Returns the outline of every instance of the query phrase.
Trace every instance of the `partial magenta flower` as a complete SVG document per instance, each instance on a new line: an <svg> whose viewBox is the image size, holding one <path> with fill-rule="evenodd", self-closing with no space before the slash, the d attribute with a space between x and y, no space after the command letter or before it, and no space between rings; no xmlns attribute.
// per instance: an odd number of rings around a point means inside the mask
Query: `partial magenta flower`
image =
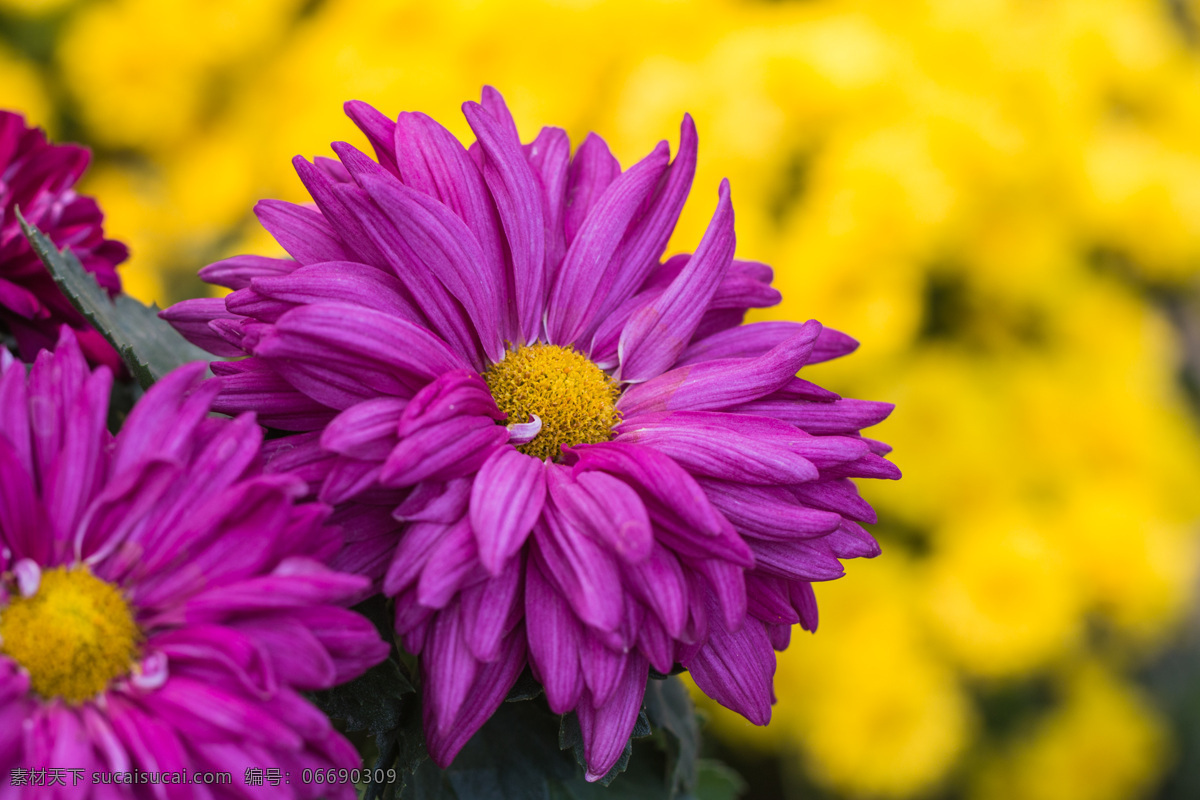
<svg viewBox="0 0 1200 800"><path fill-rule="evenodd" d="M0 774L4 775L3 797L243 797L246 768L291 770L292 781L273 790L278 797L331 796L336 787L304 784L301 770L359 767L358 753L300 693L329 687L358 675L389 652L371 623L343 607L369 591L369 579L333 571L321 563L341 546L341 533L326 523L328 507L297 501L308 490L298 477L261 472L261 430L251 414L232 420L208 416L220 382L203 381L204 364L187 365L166 376L139 401L116 438L105 429L112 375L105 366L90 372L73 333L64 328L54 353L43 350L30 370L0 350ZM231 772L229 785L96 785L93 773L172 773ZM81 769L81 783L68 776L65 789L17 785L13 770ZM355 797L348 785L339 796Z"/></svg>
<svg viewBox="0 0 1200 800"><path fill-rule="evenodd" d="M84 266L112 296L122 288L115 267L127 258L129 252L123 243L103 238L103 214L94 200L73 190L91 158L87 149L74 144L51 145L41 129L27 127L22 116L0 109L0 330L7 328L15 338L22 358L31 362L40 349L52 348L63 325L74 328L80 345L91 364L104 364L115 370L121 368L120 358L99 333L95 332L60 291L22 233L16 215L17 208L29 223L43 231L61 249L68 246Z"/></svg>
<svg viewBox="0 0 1200 800"><path fill-rule="evenodd" d="M249 358L212 366L226 381L213 407L231 414L255 409L264 424L299 434L270 442L271 469L295 471L316 482L353 539L334 563L374 577L396 602L396 631L422 662L427 736L433 758L444 766L493 712L528 662L543 685L551 710L578 714L592 780L615 764L635 724L650 669L665 672L682 663L705 693L761 725L770 719L776 649L786 648L792 624L817 627L812 582L842 575L841 558L876 555L878 545L858 523L876 519L849 479L900 476L881 445L857 433L887 416L890 404L843 399L795 375L803 366L850 353L856 342L813 321L741 324L747 309L778 303L768 266L737 259L729 186L722 183L715 214L695 253L660 260L693 180L698 137L687 116L674 162L665 142L625 171L594 134L571 155L566 133L549 127L524 146L501 96L490 88L463 110L478 140L468 149L423 113L402 113L395 122L359 101L345 107L376 150L375 161L344 142L332 145L340 160L293 161L316 207L263 200L256 214L293 259L241 256L205 267L202 277L235 290L228 298L185 301L163 313L192 341L221 356Z"/></svg>

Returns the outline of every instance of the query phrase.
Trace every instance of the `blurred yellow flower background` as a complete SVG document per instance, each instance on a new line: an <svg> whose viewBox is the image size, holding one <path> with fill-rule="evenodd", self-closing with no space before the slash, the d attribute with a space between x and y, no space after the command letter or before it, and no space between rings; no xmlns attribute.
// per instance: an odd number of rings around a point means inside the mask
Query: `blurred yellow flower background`
<svg viewBox="0 0 1200 800"><path fill-rule="evenodd" d="M671 248L692 250L715 203L719 179L732 180L741 256L772 263L785 302L757 318L817 319L861 339L854 357L812 369L818 381L846 394L898 404L876 435L894 445L903 482L863 488L879 512L883 557L850 565L847 579L817 587L823 621L815 637L799 632L780 661L774 722L763 731L707 706L724 756L780 765L782 790L791 797L961 797L982 800L1118 800L1192 788L1178 714L1154 687L1155 664L1179 647L1181 631L1195 626L1200 455L1195 399L1200 325L1195 299L1200 271L1200 3L1177 0L565 0L532 2L357 0L0 0L0 106L20 110L56 137L84 142L97 153L85 187L106 209L108 234L128 242L134 255L122 272L129 292L161 304L203 291L195 269L234 252L279 252L249 213L260 197L305 198L289 158L328 154L328 141L361 139L340 109L346 99L364 99L387 113L421 109L467 137L457 106L488 82L503 91L527 140L542 124L564 125L576 143L595 129L627 166L676 131L684 110L695 116L702 144L695 189Z"/></svg>

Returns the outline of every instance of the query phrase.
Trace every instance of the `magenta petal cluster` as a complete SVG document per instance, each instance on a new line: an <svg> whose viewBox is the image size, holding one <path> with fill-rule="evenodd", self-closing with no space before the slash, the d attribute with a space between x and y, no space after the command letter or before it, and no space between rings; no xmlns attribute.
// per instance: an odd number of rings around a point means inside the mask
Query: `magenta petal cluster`
<svg viewBox="0 0 1200 800"><path fill-rule="evenodd" d="M301 694L349 680L383 659L389 650L371 623L344 607L369 592L369 579L332 570L321 563L341 546L341 532L327 524L329 508L300 500L308 489L297 476L262 473L261 430L251 414L231 420L208 414L220 381L203 381L204 364L187 365L166 376L142 398L114 438L105 427L112 376L105 366L90 371L72 332L64 328L54 352L42 351L30 370L0 350L0 679L0 771L5 777L4 797L244 797L246 768L290 770L292 782L272 789L272 797L354 797L353 787L308 786L299 779L302 769L353 768L361 765L355 750ZM93 773L192 773L198 771L231 773L232 783L217 785L98 785ZM61 790L19 787L13 771L35 768L82 769L82 782ZM133 646L124 665L114 642L122 637Z"/></svg>
<svg viewBox="0 0 1200 800"><path fill-rule="evenodd" d="M850 478L899 478L886 446L858 434L890 413L890 404L844 399L796 376L801 367L852 352L855 341L814 321L742 324L747 309L777 304L770 267L736 259L730 187L721 184L715 213L694 254L662 257L692 184L697 154L697 131L686 116L674 160L665 142L624 171L601 138L589 135L573 154L565 131L547 127L525 145L499 93L485 88L482 102L463 105L476 141L466 149L442 126L421 113L403 113L394 121L359 101L345 107L376 151L374 160L345 142L332 145L340 160L293 161L316 205L262 201L256 214L292 258L241 256L207 266L202 277L235 290L225 298L186 301L163 313L187 338L223 357L249 357L212 366L225 380L214 407L231 414L254 410L265 425L297 434L270 442L269 469L305 475L351 533L335 564L373 577L396 603L396 631L423 666L426 732L433 759L445 766L497 707L527 664L544 687L551 710L578 714L592 780L616 763L637 719L649 673L684 665L704 692L761 725L770 719L775 652L787 646L792 625L816 629L817 613L811 583L842 575L840 559L878 554L877 542L858 524L876 520ZM520 450L548 433L542 418L507 419L488 380L514 354L541 346L580 355L617 388L616 420L605 438L562 442L561 451L539 459Z"/></svg>
<svg viewBox="0 0 1200 800"><path fill-rule="evenodd" d="M47 235L59 249L70 247L85 269L94 275L99 285L115 296L122 288L115 267L127 258L128 251L123 243L103 238L103 214L94 199L77 193L73 188L88 164L91 154L81 146L50 144L41 129L28 127L20 115L0 109L0 330L6 327L16 339L22 358L31 362L39 350L53 347L63 324L76 330L78 342L91 364L104 364L115 370L120 368L121 360L99 333L95 332L65 298L21 232L16 214L18 208L26 220Z"/></svg>

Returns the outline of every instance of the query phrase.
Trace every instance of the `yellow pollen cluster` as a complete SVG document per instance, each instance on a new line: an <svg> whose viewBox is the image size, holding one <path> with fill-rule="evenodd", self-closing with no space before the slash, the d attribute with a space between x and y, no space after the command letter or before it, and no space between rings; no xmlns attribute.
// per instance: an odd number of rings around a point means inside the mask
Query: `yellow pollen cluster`
<svg viewBox="0 0 1200 800"><path fill-rule="evenodd" d="M584 356L570 348L536 343L507 353L504 360L487 368L483 376L500 409L508 414L508 424L530 422L535 414L541 421L541 430L533 440L517 447L522 452L539 459L559 457L560 446L609 441L620 416L614 405L620 393L620 385Z"/></svg>
<svg viewBox="0 0 1200 800"><path fill-rule="evenodd" d="M32 689L44 698L58 698L77 703L93 697L114 679L130 672L137 653L140 634L128 605L116 587L92 575L85 566L70 569L61 567L43 571L37 593L28 598L16 597L0 611L0 650L27 670L30 675Z"/></svg>

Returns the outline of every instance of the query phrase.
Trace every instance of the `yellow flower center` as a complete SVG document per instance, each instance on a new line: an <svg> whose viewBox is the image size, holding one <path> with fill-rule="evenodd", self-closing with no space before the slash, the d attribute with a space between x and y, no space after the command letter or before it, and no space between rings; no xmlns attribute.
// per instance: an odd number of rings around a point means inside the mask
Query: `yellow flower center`
<svg viewBox="0 0 1200 800"><path fill-rule="evenodd" d="M137 654L140 634L128 605L116 587L96 577L84 565L71 569L61 567L43 571L37 592L29 597L17 597L0 610L0 651L20 664L30 675L32 689L44 698L58 698L77 703L93 697L107 687L112 680L130 672Z"/></svg>
<svg viewBox="0 0 1200 800"><path fill-rule="evenodd" d="M541 420L541 429L533 440L516 447L522 452L539 459L559 457L560 446L609 441L612 437L612 429L621 418L614 405L620 393L620 385L574 348L534 343L507 353L504 360L487 368L483 376L499 408L508 414L508 424L531 422L534 414Z"/></svg>

